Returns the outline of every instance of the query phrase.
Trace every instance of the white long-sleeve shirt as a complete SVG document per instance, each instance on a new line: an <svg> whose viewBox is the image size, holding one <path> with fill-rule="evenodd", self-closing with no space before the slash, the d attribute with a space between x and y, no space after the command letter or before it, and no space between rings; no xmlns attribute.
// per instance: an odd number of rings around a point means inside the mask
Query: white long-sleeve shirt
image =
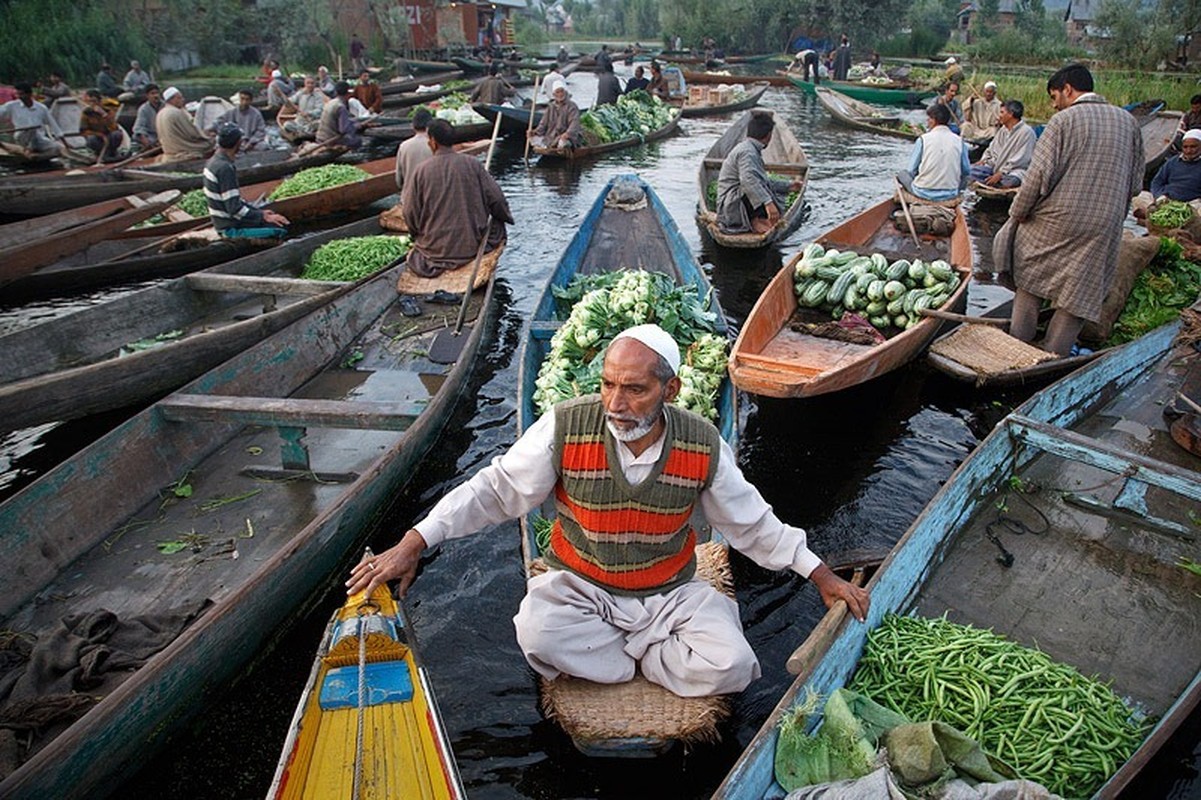
<svg viewBox="0 0 1201 800"><path fill-rule="evenodd" d="M57 122L50 114L46 106L35 100L28 108L19 100L13 100L0 105L0 121L6 121L15 129L46 129L55 138L63 137L63 132Z"/></svg>
<svg viewBox="0 0 1201 800"><path fill-rule="evenodd" d="M557 480L554 450L554 413L544 414L509 450L442 498L423 521L414 526L429 546L465 536L526 514L550 496ZM808 548L805 530L781 522L756 488L745 479L728 444L722 441L716 473L710 487L699 494L699 507L707 520L733 547L767 569L778 570L789 568L806 578L823 562ZM619 466L628 481L634 486L648 477L661 454L666 436L662 437L637 457L622 443L616 444Z"/></svg>

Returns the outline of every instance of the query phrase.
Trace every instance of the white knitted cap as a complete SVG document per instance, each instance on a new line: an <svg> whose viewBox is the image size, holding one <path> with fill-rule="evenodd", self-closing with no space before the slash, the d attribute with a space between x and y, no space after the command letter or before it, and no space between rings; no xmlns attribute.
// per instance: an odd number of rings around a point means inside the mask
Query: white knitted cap
<svg viewBox="0 0 1201 800"><path fill-rule="evenodd" d="M672 336L656 324L651 323L632 327L621 332L614 338L613 342L626 338L633 339L649 348L664 358L671 368L673 373L678 373L681 362L681 358L679 346Z"/></svg>

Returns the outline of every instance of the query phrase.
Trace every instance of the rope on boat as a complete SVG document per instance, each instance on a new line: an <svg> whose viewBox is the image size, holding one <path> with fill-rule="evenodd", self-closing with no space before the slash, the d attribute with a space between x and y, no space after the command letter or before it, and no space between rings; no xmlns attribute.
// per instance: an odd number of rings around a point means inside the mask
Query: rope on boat
<svg viewBox="0 0 1201 800"><path fill-rule="evenodd" d="M358 633L359 639L357 724L356 734L355 759L352 796L353 800L360 800L361 796L363 761L363 748L366 696L366 680L365 676L366 654L366 614L361 613L359 617Z"/></svg>

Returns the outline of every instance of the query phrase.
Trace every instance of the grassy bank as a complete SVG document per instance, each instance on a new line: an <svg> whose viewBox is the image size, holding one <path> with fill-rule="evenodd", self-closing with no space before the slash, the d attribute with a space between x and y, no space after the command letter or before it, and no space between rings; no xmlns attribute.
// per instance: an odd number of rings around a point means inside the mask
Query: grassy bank
<svg viewBox="0 0 1201 800"><path fill-rule="evenodd" d="M1094 70L1095 90L1113 104L1124 105L1151 99L1163 99L1170 110L1188 110L1190 97L1201 92L1195 75L1185 74L1144 73L1121 70ZM1045 121L1051 117L1053 110L1046 89L1046 80L1054 70L1048 69L1040 74L1032 74L1029 70L1013 71L1001 66L982 65L968 68L960 93L961 98L980 91L986 81L992 80L998 84L998 95L1003 99L1018 99L1024 104L1026 119ZM938 70L914 69L915 77L919 74L934 82L941 81L942 72Z"/></svg>

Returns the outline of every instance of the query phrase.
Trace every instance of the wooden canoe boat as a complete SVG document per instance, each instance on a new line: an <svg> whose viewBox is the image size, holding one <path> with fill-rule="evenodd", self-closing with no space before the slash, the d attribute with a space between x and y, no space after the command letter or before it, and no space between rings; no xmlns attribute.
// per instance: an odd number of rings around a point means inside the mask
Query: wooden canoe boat
<svg viewBox="0 0 1201 800"><path fill-rule="evenodd" d="M760 99L769 86L767 82L756 82L749 85L747 93L740 99L725 104L703 104L691 105L686 103L681 106L681 116L687 118L710 116L752 108L758 104Z"/></svg>
<svg viewBox="0 0 1201 800"><path fill-rule="evenodd" d="M10 283L58 259L88 247L161 212L179 199L179 190L169 190L158 194L140 194L104 201L40 218L15 222L0 226L0 286Z"/></svg>
<svg viewBox="0 0 1201 800"><path fill-rule="evenodd" d="M814 88L818 101L836 121L848 127L894 137L916 141L924 131L917 126L904 122L895 114L884 114L867 103L860 101L822 85Z"/></svg>
<svg viewBox="0 0 1201 800"><path fill-rule="evenodd" d="M186 277L176 279L0 336L0 346L10 355L0 366L0 426L9 431L50 421L71 419L146 401L174 389L312 311L342 291L343 285L298 279L311 253L324 243L347 237L385 233L374 217L286 243ZM150 345L160 336L162 344Z"/></svg>
<svg viewBox="0 0 1201 800"><path fill-rule="evenodd" d="M765 81L771 86L786 87L790 85L787 77L781 74L771 75L737 75L724 72L708 72L681 70L683 76L687 84L728 84L751 80L756 82Z"/></svg>
<svg viewBox="0 0 1201 800"><path fill-rule="evenodd" d="M321 590L334 586L371 526L436 440L470 376L481 342L494 331L493 279L472 294L462 352L452 365L433 364L427 356L436 332L446 329L445 306L424 308L421 317L403 316L396 291L400 267L366 281L135 416L0 504L0 550L11 566L0 610L7 630L37 633L52 629L62 616L104 607L123 619L174 608L201 613L170 643L114 688L105 687L95 704L0 783L0 795L7 798L96 797L139 766L251 660L260 655Z"/></svg>
<svg viewBox="0 0 1201 800"><path fill-rule="evenodd" d="M725 56L724 61L731 64L756 63L760 63L768 61L774 58L778 54L772 53L766 53L764 54L742 55Z"/></svg>
<svg viewBox="0 0 1201 800"><path fill-rule="evenodd" d="M819 85L833 89L854 99L879 105L920 106L936 95L935 91L893 87L833 80L823 82ZM789 74L788 79L790 83L810 95L816 95L817 84Z"/></svg>
<svg viewBox="0 0 1201 800"><path fill-rule="evenodd" d="M402 65L412 72L417 73L440 73L452 71L461 71L456 64L446 61L440 61L406 58L398 59L398 65Z"/></svg>
<svg viewBox="0 0 1201 800"><path fill-rule="evenodd" d="M539 370L550 349L552 335L562 324L552 289L567 286L576 275L605 273L617 269L641 269L670 275L678 283L695 285L701 298L710 296L710 285L674 221L652 188L635 175L615 176L603 189L553 271L525 330L519 356L518 433L527 430L538 418L533 398ZM624 735L586 735L577 729L581 721L562 708L555 714L580 751L588 755L635 757L655 755L672 747L676 739L662 736L660 731L635 730L632 724ZM718 400L718 427L722 436L736 450L737 423L736 396L729 381L723 381ZM537 515L554 518L553 498L521 520L523 558L528 573L540 559L533 521ZM707 712L706 698L682 699L638 677L626 687L636 684L653 696L655 703L669 704L672 709L692 707L702 719ZM606 206L606 200L616 186L639 188L644 194L646 205L636 209ZM552 683L567 687L584 685L595 691L624 691L623 686L604 687L581 680L560 678ZM712 309L718 312L718 324L724 328L725 320L714 297Z"/></svg>
<svg viewBox="0 0 1201 800"><path fill-rule="evenodd" d="M524 136L530 125L530 107L519 108L503 104L489 104L477 103L472 106L479 114L493 123L498 113L501 117L501 133L519 135ZM535 127L540 123L542 115L546 107L546 103L539 103L535 112L535 117L533 123Z"/></svg>
<svg viewBox="0 0 1201 800"><path fill-rule="evenodd" d="M44 174L7 177L0 181L0 214L37 216L141 192L158 192L174 189L184 191L201 187L204 160L197 160L157 166L152 169L119 168L71 175ZM237 161L239 180L245 184L269 180L335 160L343 152L338 148L324 148L307 155L295 155L282 151L260 151L239 156Z"/></svg>
<svg viewBox="0 0 1201 800"><path fill-rule="evenodd" d="M736 387L755 394L785 398L801 398L850 388L901 366L921 353L937 333L941 322L930 317L877 345L859 344L818 337L791 329L788 324L798 306L794 285L794 272L800 253L771 280L746 319L731 354L730 371ZM893 202L890 198L870 208L817 238L823 246L869 254L879 251L891 260L899 258L948 261L959 273L960 285L940 308L945 311L960 311L965 307L967 288L973 262L971 242L961 208L956 210L956 224L950 237L923 236L919 252L906 232L898 231L892 222Z"/></svg>
<svg viewBox="0 0 1201 800"><path fill-rule="evenodd" d="M573 148L553 148L541 146L532 146L532 151L540 156L539 162L551 163L563 160L576 161L662 139L672 135L678 130L680 116L677 112L669 122L657 129L643 136L633 136L623 139L595 145L585 145Z"/></svg>
<svg viewBox="0 0 1201 800"><path fill-rule="evenodd" d="M328 626L291 725L268 796L276 800L290 800L310 797L421 798L432 800L462 800L466 796L430 680L416 650L407 613L383 585L368 598L361 593L347 599ZM360 698L360 673L365 694Z"/></svg>
<svg viewBox="0 0 1201 800"><path fill-rule="evenodd" d="M1144 149L1145 171L1145 180L1148 185L1158 170L1171 154L1170 146L1183 114L1177 111L1160 111L1140 126Z"/></svg>
<svg viewBox="0 0 1201 800"><path fill-rule="evenodd" d="M411 138L414 134L411 122L405 122L400 124L371 127L364 130L363 135L379 142L390 142L395 143ZM462 143L490 137L493 125L490 121L452 126L455 143Z"/></svg>
<svg viewBox="0 0 1201 800"><path fill-rule="evenodd" d="M772 775L778 726L782 716L811 690L825 697L849 681L864 650L866 635L889 613L937 617L947 612L953 621L996 632L1111 683L1115 692L1159 720L1138 748L1091 797L1116 799L1201 699L1201 640L1190 634L1201 611L1201 582L1178 567L1179 559L1197 555L1191 542L1197 529L1187 518L1201 500L1201 474L1185 465L1168 436L1160 407L1176 393L1185 368L1172 341L1180 325L1172 324L1116 349L1038 393L1003 420L947 481L904 535L869 586L872 602L866 624L845 620L804 645L810 656L800 663L795 680L713 797L723 800L749 800L784 796ZM1002 538L1015 557L1009 567L996 564L998 551L985 534L1012 487L1011 477L1043 486L1041 493L1021 495L1052 522L1048 534ZM1096 591L1097 586L1112 586L1115 574L1123 576L1120 591ZM1072 493L1072 503L1063 502L1058 486Z"/></svg>
<svg viewBox="0 0 1201 800"><path fill-rule="evenodd" d="M698 172L698 220L710 237L721 246L735 248L756 248L765 247L790 235L800 224L804 209L805 184L803 185L790 206L782 211L780 221L776 227L762 234L752 232L733 234L723 232L717 222L716 208L710 206L708 187L718 179L722 164L731 150L745 139L752 112L748 112L735 121L709 149ZM799 142L778 115L772 139L762 153L768 172L790 179L799 177L807 185L809 167L807 158Z"/></svg>
<svg viewBox="0 0 1201 800"><path fill-rule="evenodd" d="M224 239L218 236L206 217L192 218L183 213L181 219L141 228L129 228L57 262L30 274L4 288L5 297L28 299L73 293L123 282L174 277L222 263L238 256L278 244L278 240ZM394 159L385 158L355 166L369 174L365 180L281 199L263 205L286 216L294 226L301 227L332 216L357 211L395 192ZM280 178L246 186L242 189L244 197L253 202L263 201L284 179Z"/></svg>
<svg viewBox="0 0 1201 800"><path fill-rule="evenodd" d="M444 71L424 74L420 77L397 81L392 81L380 84L381 92L384 96L403 93L412 92L424 85L433 85L461 79L466 75L463 71L454 68Z"/></svg>

